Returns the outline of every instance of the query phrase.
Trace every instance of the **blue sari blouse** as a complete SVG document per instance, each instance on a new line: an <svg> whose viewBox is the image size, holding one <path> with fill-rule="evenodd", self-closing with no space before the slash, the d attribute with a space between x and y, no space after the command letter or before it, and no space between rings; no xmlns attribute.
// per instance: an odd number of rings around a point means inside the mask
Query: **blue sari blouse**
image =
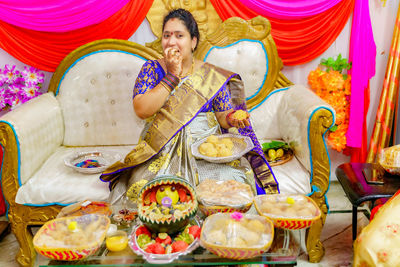
<svg viewBox="0 0 400 267"><path fill-rule="evenodd" d="M144 94L148 90L150 90L156 86L161 80L165 75L165 71L157 60L148 60L142 67L142 68L138 75L133 92L133 98L139 94ZM217 94L212 101L202 108L201 112L210 112L208 111L220 112L228 110L232 108L231 100L231 96L228 89L225 84Z"/></svg>

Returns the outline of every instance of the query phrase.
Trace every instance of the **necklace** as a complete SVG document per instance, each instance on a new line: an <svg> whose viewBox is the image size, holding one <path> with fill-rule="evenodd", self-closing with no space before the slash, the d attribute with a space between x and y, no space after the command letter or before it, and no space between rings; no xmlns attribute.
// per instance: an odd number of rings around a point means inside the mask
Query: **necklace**
<svg viewBox="0 0 400 267"><path fill-rule="evenodd" d="M188 76L192 74L194 69L195 61L193 56L192 58L192 62L190 71L184 76L182 75L181 74L180 78L183 78Z"/></svg>

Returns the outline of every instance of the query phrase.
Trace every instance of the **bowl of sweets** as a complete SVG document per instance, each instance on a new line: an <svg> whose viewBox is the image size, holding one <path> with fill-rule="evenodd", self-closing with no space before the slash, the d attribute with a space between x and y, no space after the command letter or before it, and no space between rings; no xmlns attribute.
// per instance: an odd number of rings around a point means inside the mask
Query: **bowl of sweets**
<svg viewBox="0 0 400 267"><path fill-rule="evenodd" d="M176 176L168 175L161 176L145 184L140 191L138 197L138 216L145 226L154 232L173 234L183 229L188 224L190 220L196 213L198 208L198 204L194 188L186 181Z"/></svg>
<svg viewBox="0 0 400 267"><path fill-rule="evenodd" d="M199 245L199 240L201 229L199 220L194 217L184 229L173 234L169 234L165 232L156 232L152 231L144 225L140 224L133 228L131 235L129 237L129 241L128 243L133 252L141 256L150 263L157 264L166 264L172 262L180 256L190 253L196 249Z"/></svg>
<svg viewBox="0 0 400 267"><path fill-rule="evenodd" d="M250 185L233 180L221 181L223 180L205 179L196 187L196 192L199 205L199 209L204 215L208 216L215 213L236 212L234 211L245 213L251 208L254 196L252 191Z"/></svg>
<svg viewBox="0 0 400 267"><path fill-rule="evenodd" d="M391 174L396 175L400 175L400 145L396 145L394 146L393 146L382 149L378 155L378 161L381 166L388 172Z"/></svg>
<svg viewBox="0 0 400 267"><path fill-rule="evenodd" d="M203 224L200 240L200 244L205 248L217 256L231 259L240 260L254 257L263 253L269 249L272 243L274 235L274 228L272 222L267 218L262 216L250 214L244 214L237 212L232 213L218 213L207 217Z"/></svg>
<svg viewBox="0 0 400 267"><path fill-rule="evenodd" d="M33 244L36 251L40 254L51 259L57 260L70 261L80 260L94 254L99 248L104 240L107 231L110 223L109 218L103 215L89 214L88 215L58 218L47 222L43 225L35 235L33 239Z"/></svg>
<svg viewBox="0 0 400 267"><path fill-rule="evenodd" d="M310 197L303 195L296 195L275 194L271 195L259 195L254 198L255 207L259 214L268 218L273 222L275 227L292 230L307 228L311 226L316 221L321 217L321 212L317 205Z"/></svg>
<svg viewBox="0 0 400 267"><path fill-rule="evenodd" d="M216 163L226 163L238 159L251 150L254 146L254 145L250 137L237 134L223 134L219 135L211 135L205 138L200 139L195 142L191 145L191 150L194 157L205 160L209 162Z"/></svg>

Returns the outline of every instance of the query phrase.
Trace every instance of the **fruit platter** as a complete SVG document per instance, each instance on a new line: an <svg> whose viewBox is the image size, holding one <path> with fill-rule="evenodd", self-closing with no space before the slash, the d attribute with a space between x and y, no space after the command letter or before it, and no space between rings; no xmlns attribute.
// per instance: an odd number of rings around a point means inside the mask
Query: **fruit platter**
<svg viewBox="0 0 400 267"><path fill-rule="evenodd" d="M280 140L271 140L271 141L263 143L262 146L263 151L270 166L274 166L279 165L285 163L289 161L293 158L293 152L288 143L285 142Z"/></svg>
<svg viewBox="0 0 400 267"><path fill-rule="evenodd" d="M190 253L196 249L199 245L199 239L201 231L199 220L193 218L190 223L181 231L174 234L169 234L165 232L158 232L152 231L144 225L139 225L134 228L129 238L129 242L128 243L133 252L140 255L150 263L157 264L164 264L172 262L180 256Z"/></svg>

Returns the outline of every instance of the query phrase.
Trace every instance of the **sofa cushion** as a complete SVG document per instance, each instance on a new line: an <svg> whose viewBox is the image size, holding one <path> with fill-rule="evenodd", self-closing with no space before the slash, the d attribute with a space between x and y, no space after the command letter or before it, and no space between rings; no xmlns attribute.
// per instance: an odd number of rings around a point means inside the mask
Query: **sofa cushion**
<svg viewBox="0 0 400 267"><path fill-rule="evenodd" d="M246 99L250 99L256 95L261 89L266 79L268 71L268 56L262 43L257 40L243 39L224 47L219 47L215 46L210 49L205 56L204 61L226 69L239 74L243 80L246 89L245 93ZM244 65L243 62L247 62Z"/></svg>
<svg viewBox="0 0 400 267"><path fill-rule="evenodd" d="M310 174L297 159L298 158L294 157L290 161L283 164L272 167L272 170L279 185L279 189L281 194L304 194L308 195L311 191L310 178Z"/></svg>
<svg viewBox="0 0 400 267"><path fill-rule="evenodd" d="M1 117L1 121L8 123L14 132L18 149L18 181L19 185L24 184L40 167L45 161L62 143L64 131L61 110L59 104L52 93L47 93L31 100Z"/></svg>
<svg viewBox="0 0 400 267"><path fill-rule="evenodd" d="M57 98L60 104L64 118L65 130L64 145L69 146L123 145L136 144L144 125L143 121L138 118L134 112L132 104L133 90L136 78L145 60L138 56L124 51L112 50L101 50L89 54L77 60L64 75L57 90Z"/></svg>
<svg viewBox="0 0 400 267"><path fill-rule="evenodd" d="M66 205L87 199L98 201L103 201L107 199L109 194L108 184L99 180L100 174L84 174L77 172L70 168L65 166L64 159L69 155L78 151L115 151L119 153L122 159L132 148L132 146L87 147L85 148L79 147L62 147L57 149L47 160L35 174L24 184L19 188L16 197L16 203L35 206L44 206L56 204Z"/></svg>

